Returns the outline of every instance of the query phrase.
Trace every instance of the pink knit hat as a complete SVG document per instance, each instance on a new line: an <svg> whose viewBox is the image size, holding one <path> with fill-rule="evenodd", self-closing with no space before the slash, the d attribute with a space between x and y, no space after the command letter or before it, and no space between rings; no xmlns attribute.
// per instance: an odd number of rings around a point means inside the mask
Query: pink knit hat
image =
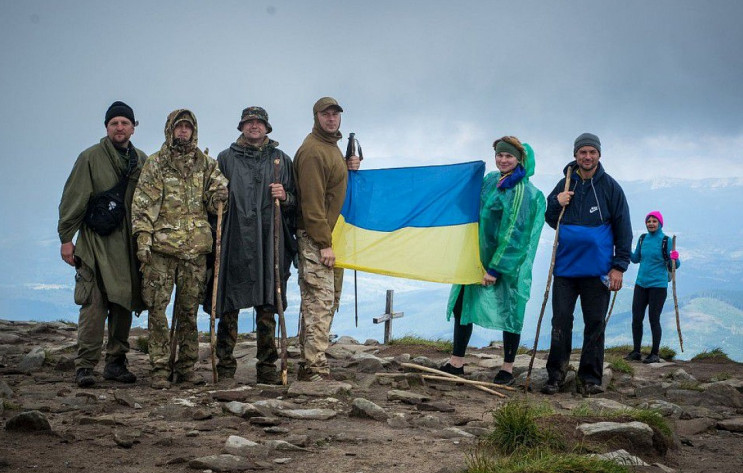
<svg viewBox="0 0 743 473"><path fill-rule="evenodd" d="M660 211L652 211L647 214L645 218L645 222L647 222L648 218L650 217L654 217L659 221L661 228L663 225L663 217Z"/></svg>

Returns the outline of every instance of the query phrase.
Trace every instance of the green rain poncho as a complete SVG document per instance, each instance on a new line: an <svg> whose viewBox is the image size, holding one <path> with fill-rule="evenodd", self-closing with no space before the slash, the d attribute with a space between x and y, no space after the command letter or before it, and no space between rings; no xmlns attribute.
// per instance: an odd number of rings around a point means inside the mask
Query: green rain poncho
<svg viewBox="0 0 743 473"><path fill-rule="evenodd" d="M530 146L524 143L527 152L523 164L525 175L514 187L500 190L497 186L502 173L496 171L485 176L480 196L479 235L480 258L484 268L497 271L500 275L495 284L487 287L479 284L467 285L454 285L451 290L447 310L447 319L452 318L454 305L461 291L464 290L460 323L464 325L471 323L487 328L501 330L517 334L521 333L526 305L529 298L532 279L532 266L544 221L545 199L542 193L527 179L535 173L534 153Z"/></svg>

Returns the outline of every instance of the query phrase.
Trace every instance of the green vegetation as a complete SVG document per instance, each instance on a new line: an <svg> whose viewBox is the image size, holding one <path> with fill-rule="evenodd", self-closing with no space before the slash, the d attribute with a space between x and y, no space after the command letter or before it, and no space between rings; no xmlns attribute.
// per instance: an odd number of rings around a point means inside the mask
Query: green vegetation
<svg viewBox="0 0 743 473"><path fill-rule="evenodd" d="M659 350L659 357L664 360L668 361L674 359L677 353L676 351L671 348L667 346L661 346Z"/></svg>
<svg viewBox="0 0 743 473"><path fill-rule="evenodd" d="M607 355L614 355L623 357L633 351L633 346L626 344L622 345L604 348ZM665 360L673 360L678 352L667 346L661 346L659 350L659 357ZM640 352L644 355L648 355L651 350L651 346L642 346Z"/></svg>
<svg viewBox="0 0 743 473"><path fill-rule="evenodd" d="M443 340L444 339L431 340L411 335L406 335L400 338L394 338L390 341L390 345L416 345L436 349L436 350L448 353L452 351L453 345L451 341Z"/></svg>
<svg viewBox="0 0 743 473"><path fill-rule="evenodd" d="M553 448L560 448L564 446L562 441L552 431L543 429L536 423L537 418L549 415L551 407L542 403L538 405L532 405L520 400L511 400L493 413L495 429L487 438L487 443L498 452L506 456L523 449L529 450L545 444Z"/></svg>
<svg viewBox="0 0 743 473"><path fill-rule="evenodd" d="M135 349L143 353L148 354L149 352L148 344L149 338L148 336L140 336L135 339Z"/></svg>
<svg viewBox="0 0 743 473"><path fill-rule="evenodd" d="M722 362L731 361L728 356L721 348L717 347L709 351L704 351L698 354L692 358L692 361L699 361Z"/></svg>
<svg viewBox="0 0 743 473"><path fill-rule="evenodd" d="M643 409L635 408L631 409L610 411L604 410L596 410L591 408L587 402L583 402L576 408L571 411L571 415L575 417L601 417L610 418L629 417L637 421L645 423L652 427L654 427L669 439L672 437L672 431L667 421L658 411L651 409Z"/></svg>
<svg viewBox="0 0 743 473"><path fill-rule="evenodd" d="M620 372L629 374L634 376L634 369L623 357L617 356L610 356L607 360L611 369L616 372Z"/></svg>
<svg viewBox="0 0 743 473"><path fill-rule="evenodd" d="M467 459L467 473L608 473L628 473L632 470L626 467L615 463L611 461L572 453L557 453L547 450L533 450L523 455L512 455L504 457L492 457L477 451Z"/></svg>
<svg viewBox="0 0 743 473"><path fill-rule="evenodd" d="M716 374L710 379L711 382L715 382L724 381L729 379L733 377L732 376L731 374L727 372L720 372Z"/></svg>
<svg viewBox="0 0 743 473"><path fill-rule="evenodd" d="M689 380L685 381L681 381L676 384L676 387L679 389L696 391L701 392L704 390L701 386L701 383L698 381L692 381Z"/></svg>

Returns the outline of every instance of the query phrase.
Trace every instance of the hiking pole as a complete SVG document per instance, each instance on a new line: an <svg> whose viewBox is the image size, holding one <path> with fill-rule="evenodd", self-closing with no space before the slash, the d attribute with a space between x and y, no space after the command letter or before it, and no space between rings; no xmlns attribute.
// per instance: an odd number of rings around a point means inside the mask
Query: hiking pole
<svg viewBox="0 0 743 473"><path fill-rule="evenodd" d="M173 314L171 323L170 336L170 354L169 358L170 378L172 381L176 381L175 378L175 364L177 348L177 341L176 336L177 332L176 327L178 323L178 319L176 309L174 304L173 310Z"/></svg>
<svg viewBox="0 0 743 473"><path fill-rule="evenodd" d="M351 132L353 133L349 133L348 142L345 158L347 160L353 156L357 155L357 146L358 148L358 156L360 160L363 160L363 152L360 145L355 137L355 133ZM355 326L358 327L358 307L357 284L357 270L354 269L354 298L355 320Z"/></svg>
<svg viewBox="0 0 743 473"><path fill-rule="evenodd" d="M684 351L683 346L683 339L681 331L678 304L675 273L676 267L676 260L671 259L671 264L672 288L676 318L677 329L679 338L680 347L682 352ZM676 238L675 234L672 238L672 251L675 251L676 247Z"/></svg>
<svg viewBox="0 0 743 473"><path fill-rule="evenodd" d="M278 313L280 332L281 358L281 377L282 385L287 385L288 381L287 354L287 337L283 303L280 264L280 237L279 233L283 228L281 221L281 212L279 198L274 198L274 226L273 230L274 248L274 271L275 293L275 303ZM274 181L279 184L279 171L280 161L278 158L274 160Z"/></svg>
<svg viewBox="0 0 743 473"><path fill-rule="evenodd" d="M219 201L217 207L217 223L215 249L214 273L212 295L212 307L210 319L210 347L213 378L213 383L217 384L218 378L218 374L216 366L216 333L215 326L217 299L218 286L221 257L222 218L224 202Z"/></svg>
<svg viewBox="0 0 743 473"><path fill-rule="evenodd" d="M563 216L568 203L561 210L557 220L551 258L550 269L549 267L547 282L536 331L535 340L529 365L525 385L525 393L528 393L533 365L536 354L541 326L547 302L549 297L549 293L554 270L560 225L561 220ZM568 166L564 189L564 193L569 190L572 172L572 166Z"/></svg>

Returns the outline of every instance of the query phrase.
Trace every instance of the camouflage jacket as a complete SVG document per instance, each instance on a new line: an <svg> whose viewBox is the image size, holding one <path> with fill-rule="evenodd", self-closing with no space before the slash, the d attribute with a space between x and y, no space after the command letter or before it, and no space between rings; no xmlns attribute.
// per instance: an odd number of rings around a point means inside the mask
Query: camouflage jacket
<svg viewBox="0 0 743 473"><path fill-rule="evenodd" d="M206 212L217 213L217 204L214 194L219 187L227 187L228 182L219 169L215 160L207 156L198 149L196 119L190 111L181 109L170 113L165 128L166 140L160 151L149 157L145 163L133 198L132 211L132 228L140 245L150 243L152 251L187 259L211 252L213 241L212 233ZM182 120L185 115L195 128L190 143L185 147L174 142L173 131L176 123Z"/></svg>

